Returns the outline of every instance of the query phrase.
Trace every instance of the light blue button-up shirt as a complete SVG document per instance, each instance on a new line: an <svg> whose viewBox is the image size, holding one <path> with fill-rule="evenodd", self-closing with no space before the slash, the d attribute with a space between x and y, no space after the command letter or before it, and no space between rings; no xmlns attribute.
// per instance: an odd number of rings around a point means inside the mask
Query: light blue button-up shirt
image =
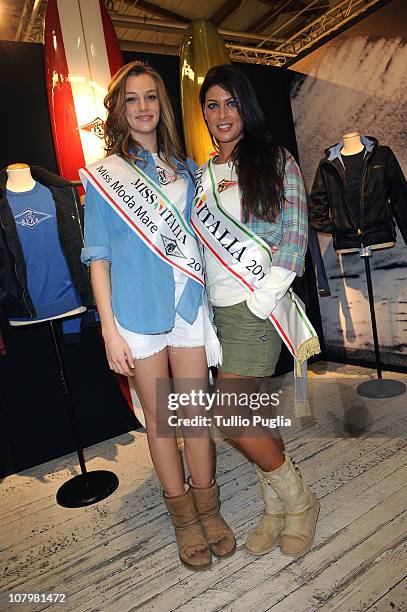
<svg viewBox="0 0 407 612"><path fill-rule="evenodd" d="M118 215L88 181L85 202L85 247L82 251L81 260L87 265L96 260L106 260L110 262L113 313L121 326L126 329L137 333L152 334L170 331L174 325L176 312L191 325L195 321L202 298L203 289L197 282L189 278L177 306L175 306L175 288L173 268L152 252ZM174 159L178 174L187 182L185 217L189 221L194 193L194 182L184 165ZM138 155L148 163L139 165L147 175L159 185L159 180L153 158L149 151L141 149ZM188 159L187 164L193 176L196 168L195 163Z"/></svg>

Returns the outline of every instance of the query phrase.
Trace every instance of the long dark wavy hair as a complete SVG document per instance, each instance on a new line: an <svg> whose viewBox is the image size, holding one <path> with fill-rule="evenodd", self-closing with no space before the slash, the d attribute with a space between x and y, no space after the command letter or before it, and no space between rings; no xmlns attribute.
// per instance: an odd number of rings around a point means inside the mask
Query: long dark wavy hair
<svg viewBox="0 0 407 612"><path fill-rule="evenodd" d="M163 81L157 71L147 64L137 60L123 66L113 77L109 85L107 94L104 100L104 104L107 111L107 116L104 127L105 147L107 155L117 154L126 157L139 160L138 150L141 145L133 139L125 117L126 105L126 84L128 77L146 74L151 76L155 80L160 106L160 117L157 127L157 140L159 156L175 171L175 166L172 157L186 165L186 157L181 146L170 101Z"/></svg>
<svg viewBox="0 0 407 612"><path fill-rule="evenodd" d="M240 188L242 193L242 206L244 219L248 220L249 216L253 215L261 219L274 222L282 208L283 200L283 185L286 156L283 147L273 144L271 133L252 86L245 74L232 64L226 64L211 68L206 75L200 91L200 103L203 111L208 90L213 86L218 85L233 97L244 126L243 137L235 146L232 155L239 181ZM211 134L214 147L219 148L218 144Z"/></svg>

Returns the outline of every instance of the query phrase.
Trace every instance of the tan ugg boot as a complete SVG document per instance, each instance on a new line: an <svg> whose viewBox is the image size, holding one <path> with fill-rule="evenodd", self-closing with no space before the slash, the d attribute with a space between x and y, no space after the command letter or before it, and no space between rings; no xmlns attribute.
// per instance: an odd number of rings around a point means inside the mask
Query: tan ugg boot
<svg viewBox="0 0 407 612"><path fill-rule="evenodd" d="M247 538L245 544L246 549L253 555L261 555L271 551L278 545L285 522L285 509L277 494L274 490L267 482L261 470L255 465L256 470L260 481L261 491L264 503L264 512L260 521Z"/></svg>
<svg viewBox="0 0 407 612"><path fill-rule="evenodd" d="M188 568L194 570L204 570L211 566L212 560L212 556L210 550L198 518L193 499L191 488L190 488L182 495L173 497L169 497L163 492L164 501L168 511L170 513L176 536L180 560Z"/></svg>
<svg viewBox="0 0 407 612"><path fill-rule="evenodd" d="M294 556L302 555L311 548L315 535L316 524L320 508L319 502L316 497L304 483L301 475L294 466L288 454L284 452L285 460L282 466L269 472L262 472L267 482L278 495L285 509L285 524L280 539L280 547L282 552L287 555Z"/></svg>
<svg viewBox="0 0 407 612"><path fill-rule="evenodd" d="M189 480L197 513L205 536L211 550L214 555L220 558L224 558L232 555L236 548L236 541L232 531L223 518L220 513L220 507L219 486L215 480L209 488L195 488Z"/></svg>

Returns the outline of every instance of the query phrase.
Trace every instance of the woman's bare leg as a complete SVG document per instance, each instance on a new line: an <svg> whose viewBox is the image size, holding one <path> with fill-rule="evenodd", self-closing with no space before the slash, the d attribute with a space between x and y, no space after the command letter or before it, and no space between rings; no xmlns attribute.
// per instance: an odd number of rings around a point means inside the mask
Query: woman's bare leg
<svg viewBox="0 0 407 612"><path fill-rule="evenodd" d="M175 436L157 437L157 420L156 411L162 414L169 409L166 405L157 406L157 379L161 379L160 384L165 384L166 379L168 383L168 392L170 392L169 367L167 347L158 353L147 358L134 360L134 383L141 402L146 422L146 428L149 447L153 464L162 486L168 496L175 497L184 493L184 477L180 454Z"/></svg>
<svg viewBox="0 0 407 612"><path fill-rule="evenodd" d="M277 469L284 463L284 444L279 432L278 436L274 435L267 429L263 427L264 436L259 436L258 431L256 427L256 435L248 436L232 436L229 430L225 433L232 439L234 444L243 451L246 456L265 472ZM227 373L219 372L217 380L217 389L222 390L222 380L231 380L235 379L237 383L243 379L247 380L249 378ZM257 392L258 386L257 379L253 378L253 392ZM231 391L230 385L227 391Z"/></svg>
<svg viewBox="0 0 407 612"><path fill-rule="evenodd" d="M174 392L188 392L193 389L198 390L194 380L202 382L202 386L206 392L206 382L208 378L208 370L205 349L204 347L168 347L169 359L174 380ZM184 438L185 457L194 485L199 488L208 487L212 480L214 469L212 446L209 430L203 427L198 438L190 428L183 428ZM183 413L189 416L201 415L205 417L205 409L191 406L190 408L184 407Z"/></svg>

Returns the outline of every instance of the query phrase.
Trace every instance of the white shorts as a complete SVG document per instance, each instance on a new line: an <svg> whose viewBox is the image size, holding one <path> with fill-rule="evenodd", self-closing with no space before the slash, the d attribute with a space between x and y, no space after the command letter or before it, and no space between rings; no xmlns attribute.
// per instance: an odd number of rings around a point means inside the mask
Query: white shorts
<svg viewBox="0 0 407 612"><path fill-rule="evenodd" d="M125 339L129 346L135 359L147 358L169 346L174 347L194 347L205 346L203 318L202 306L200 306L196 320L192 325L188 323L176 313L175 323L173 328L169 333L147 334L141 334L129 331L121 327L117 320L115 320L119 334Z"/></svg>

